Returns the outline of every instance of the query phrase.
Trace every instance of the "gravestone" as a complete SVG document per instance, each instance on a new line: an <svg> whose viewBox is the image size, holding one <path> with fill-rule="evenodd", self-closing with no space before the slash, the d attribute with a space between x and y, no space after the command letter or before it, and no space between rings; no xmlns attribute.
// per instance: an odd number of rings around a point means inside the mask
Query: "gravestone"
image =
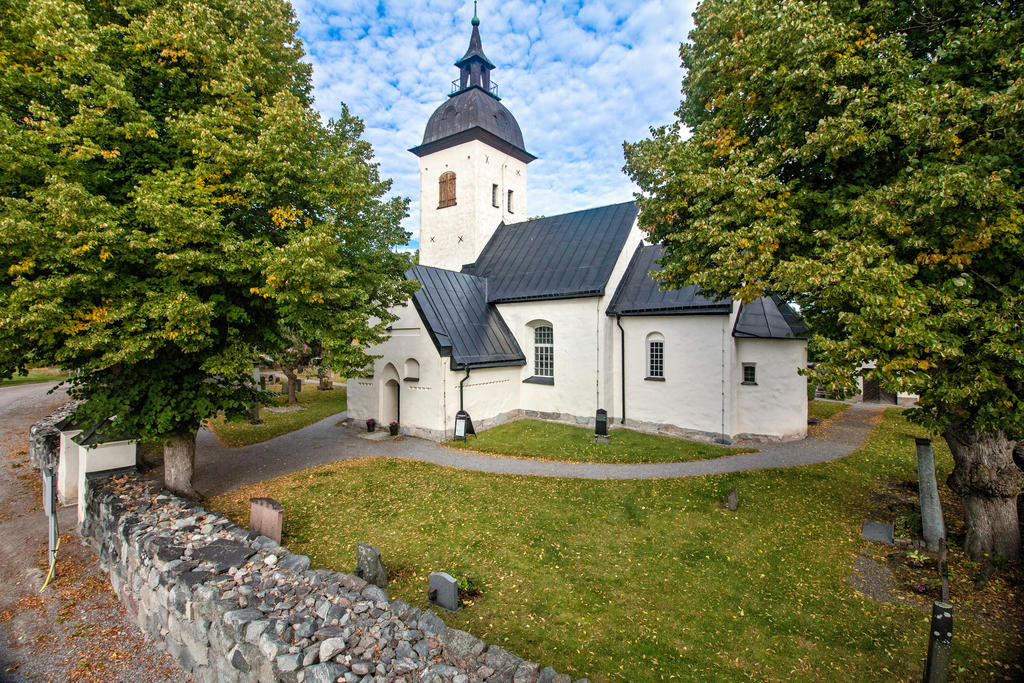
<svg viewBox="0 0 1024 683"><path fill-rule="evenodd" d="M272 498L251 498L250 519L249 529L253 532L271 539L277 543L281 542L283 523L283 506Z"/></svg>
<svg viewBox="0 0 1024 683"><path fill-rule="evenodd" d="M734 487L729 490L727 501L728 509L731 511L736 511L738 508L738 490Z"/></svg>
<svg viewBox="0 0 1024 683"><path fill-rule="evenodd" d="M359 542L357 548L357 566L355 574L367 582L383 588L387 587L389 583L389 576L378 549L374 546Z"/></svg>
<svg viewBox="0 0 1024 683"><path fill-rule="evenodd" d="M429 575L428 590L428 598L432 603L449 611L457 611L459 607L457 582L453 577L446 573L442 572L434 572Z"/></svg>
<svg viewBox="0 0 1024 683"><path fill-rule="evenodd" d="M945 536L944 521L937 486L933 451L931 440L926 438L916 438L919 496L921 511L923 536L929 550L936 552L939 548L939 543Z"/></svg>
<svg viewBox="0 0 1024 683"><path fill-rule="evenodd" d="M862 530L862 535L865 540L884 543L890 546L894 545L894 525L885 523L869 522L865 521L863 525Z"/></svg>

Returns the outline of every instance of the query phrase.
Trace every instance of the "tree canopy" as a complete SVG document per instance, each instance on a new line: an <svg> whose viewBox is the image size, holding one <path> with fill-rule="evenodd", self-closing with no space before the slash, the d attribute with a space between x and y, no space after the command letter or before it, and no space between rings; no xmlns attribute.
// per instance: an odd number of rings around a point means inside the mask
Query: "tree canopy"
<svg viewBox="0 0 1024 683"><path fill-rule="evenodd" d="M34 365L57 365L73 371L70 393L83 400L82 420L116 416L111 429L147 438L170 440L194 433L201 421L221 411L242 416L257 395L251 367L258 354L286 347L288 330L319 341L326 365L341 372L364 367L369 359L353 340L367 344L382 339L390 306L408 297L412 285L403 281L404 259L392 251L408 237L400 227L408 201L385 198L391 183L380 178L360 122L344 108L339 118L325 123L312 107L311 68L305 63L291 7L282 0L205 0L201 3L160 0L12 0L0 17L0 377Z"/></svg>
<svg viewBox="0 0 1024 683"><path fill-rule="evenodd" d="M949 483L963 496L968 518L967 551L977 558L989 552L1017 556L1020 543L1014 504L1022 479L1009 457L1013 438L1024 438L1024 192L1024 10L1019 3L992 0L777 2L773 0L705 0L695 14L696 26L681 50L684 96L674 124L652 130L651 138L626 146L627 171L641 188L641 223L666 249L663 280L669 285L697 284L707 292L748 299L769 291L796 301L813 329L814 381L850 391L858 374L875 375L887 389L920 395L914 418L947 438L957 463Z"/></svg>

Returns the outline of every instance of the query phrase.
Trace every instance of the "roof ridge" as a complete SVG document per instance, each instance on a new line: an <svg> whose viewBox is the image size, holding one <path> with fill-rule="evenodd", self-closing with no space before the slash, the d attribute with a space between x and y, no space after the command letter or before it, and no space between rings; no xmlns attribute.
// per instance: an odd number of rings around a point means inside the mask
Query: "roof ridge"
<svg viewBox="0 0 1024 683"><path fill-rule="evenodd" d="M592 211L604 210L631 204L636 205L636 200L630 200L628 201L615 203L567 212L563 213L523 220L516 223L504 224L507 227L512 227L544 220L551 220L587 212Z"/></svg>

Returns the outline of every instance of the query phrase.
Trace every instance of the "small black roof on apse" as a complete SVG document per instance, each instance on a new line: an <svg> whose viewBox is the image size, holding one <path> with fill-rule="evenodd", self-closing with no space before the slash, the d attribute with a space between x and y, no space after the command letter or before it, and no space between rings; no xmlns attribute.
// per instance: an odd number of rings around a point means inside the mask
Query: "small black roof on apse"
<svg viewBox="0 0 1024 683"><path fill-rule="evenodd" d="M667 315L675 313L729 314L732 310L731 303L726 300L713 300L699 294L696 286L688 286L680 289L662 290L658 282L650 276L650 272L662 270L659 262L665 252L660 245L641 245L637 248L607 310L608 315L636 316L643 315Z"/></svg>
<svg viewBox="0 0 1024 683"><path fill-rule="evenodd" d="M452 357L453 368L525 365L526 359L514 337L494 305L487 303L488 282L482 278L443 269L417 265L406 273L406 278L419 281L422 286L413 296L414 305L422 318L440 355Z"/></svg>

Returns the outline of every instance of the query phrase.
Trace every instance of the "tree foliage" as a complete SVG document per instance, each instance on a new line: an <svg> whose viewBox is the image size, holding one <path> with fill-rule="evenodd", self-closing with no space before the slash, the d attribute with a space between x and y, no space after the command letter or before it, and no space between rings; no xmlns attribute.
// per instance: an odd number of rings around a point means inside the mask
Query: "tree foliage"
<svg viewBox="0 0 1024 683"><path fill-rule="evenodd" d="M695 15L696 26L682 50L684 98L674 124L653 130L650 139L626 145L627 171L642 189L642 224L666 249L664 279L670 285L696 283L708 292L748 299L770 290L796 300L814 330L815 381L850 391L859 372L876 376L887 389L920 395L914 418L955 442L977 445L993 434L998 457L978 465L975 457L961 453L951 482L962 494L1011 499L1020 488L1020 475L1008 461L1010 443L1002 435L1024 436L1024 193L1024 8L1015 2L992 0L778 2L766 0L705 0ZM999 548L1014 554L1020 540Z"/></svg>
<svg viewBox="0 0 1024 683"><path fill-rule="evenodd" d="M391 249L407 239L400 226L407 200L384 198L391 183L380 178L360 122L344 108L339 118L325 123L312 108L311 69L304 62L291 7L282 0L209 0L179 3L166 0L15 0L4 4L0 24L0 377L32 365L57 365L74 371L70 393L85 400L84 417L117 416L113 428L147 438L165 439L196 430L201 421L221 411L241 416L257 394L250 370L258 352L286 347L286 329L321 342L327 365L342 372L365 366L369 359L352 340L371 343L382 338L388 320L387 307L408 297L410 285L402 280L403 261Z"/></svg>

